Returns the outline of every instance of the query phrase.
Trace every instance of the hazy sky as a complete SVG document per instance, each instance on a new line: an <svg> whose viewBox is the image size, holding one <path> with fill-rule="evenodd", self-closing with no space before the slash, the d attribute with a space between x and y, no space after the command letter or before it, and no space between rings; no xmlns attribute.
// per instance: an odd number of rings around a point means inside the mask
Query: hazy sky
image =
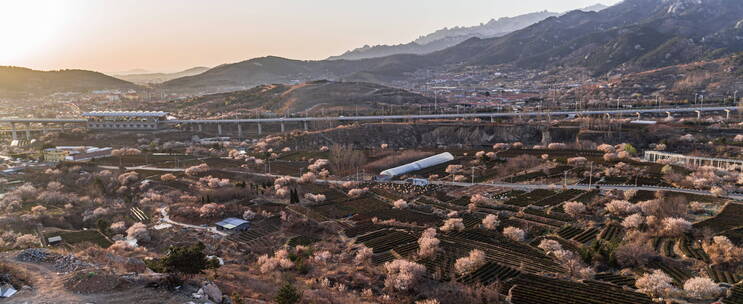
<svg viewBox="0 0 743 304"><path fill-rule="evenodd" d="M323 0L273 0L267 1L245 0L0 0L0 65L11 65L42 69L78 68L114 72L140 68L152 71L174 71L197 66L212 66L268 55L273 55L297 59L322 59L365 44L389 44L406 43L422 35L443 27L470 26L496 18L543 10L560 12L592 5L599 2L610 5L620 0Z"/></svg>

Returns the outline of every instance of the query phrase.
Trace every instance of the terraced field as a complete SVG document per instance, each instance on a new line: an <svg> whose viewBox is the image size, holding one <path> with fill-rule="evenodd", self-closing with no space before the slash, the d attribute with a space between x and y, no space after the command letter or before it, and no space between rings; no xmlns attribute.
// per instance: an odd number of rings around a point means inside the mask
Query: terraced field
<svg viewBox="0 0 743 304"><path fill-rule="evenodd" d="M716 216L693 225L695 229L703 229L708 227L717 234L726 230L737 228L743 226L743 204L737 203L728 203Z"/></svg>
<svg viewBox="0 0 743 304"><path fill-rule="evenodd" d="M645 303L649 304L654 303L650 298L643 294L638 293L625 290L618 286L612 284L595 281L577 282L547 278L534 275L522 274L510 283L511 304L562 304L566 303L577 304L641 304Z"/></svg>
<svg viewBox="0 0 743 304"><path fill-rule="evenodd" d="M635 286L635 279L631 277L624 276L610 273L599 273L594 276L594 279L605 282L611 283L620 286L624 286L632 288L636 287Z"/></svg>
<svg viewBox="0 0 743 304"><path fill-rule="evenodd" d="M508 200L503 203L514 206L525 207L531 204L534 204L539 201L548 197L555 195L554 191L542 189L538 189L533 191L519 195Z"/></svg>

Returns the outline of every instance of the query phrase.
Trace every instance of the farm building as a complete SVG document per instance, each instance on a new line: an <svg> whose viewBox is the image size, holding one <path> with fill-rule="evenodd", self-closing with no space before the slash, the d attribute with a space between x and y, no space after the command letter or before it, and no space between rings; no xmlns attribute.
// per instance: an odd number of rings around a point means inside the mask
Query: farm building
<svg viewBox="0 0 743 304"><path fill-rule="evenodd" d="M454 160L454 156L450 152L445 152L407 164L393 168L385 170L380 173L380 179L388 179L408 173L435 166L446 163L450 161Z"/></svg>
<svg viewBox="0 0 743 304"><path fill-rule="evenodd" d="M45 161L49 162L72 161L84 161L111 156L112 150L110 147L102 148L87 146L59 146L54 148L49 148L44 150L44 157Z"/></svg>
<svg viewBox="0 0 743 304"><path fill-rule="evenodd" d="M14 295L17 291L17 290L12 287L12 286L8 284L3 284L5 285L0 285L0 298L8 298Z"/></svg>
<svg viewBox="0 0 743 304"><path fill-rule="evenodd" d="M248 229L251 224L247 221L236 218L228 218L216 223L217 229L223 231L244 231Z"/></svg>
<svg viewBox="0 0 743 304"><path fill-rule="evenodd" d="M62 241L62 237L60 236L53 236L55 237L50 237L47 239L47 243L50 245L56 245L61 243Z"/></svg>

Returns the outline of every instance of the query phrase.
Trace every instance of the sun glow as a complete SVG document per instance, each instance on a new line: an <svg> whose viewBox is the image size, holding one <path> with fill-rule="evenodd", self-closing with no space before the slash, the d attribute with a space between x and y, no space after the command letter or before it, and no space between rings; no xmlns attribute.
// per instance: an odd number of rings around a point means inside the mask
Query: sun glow
<svg viewBox="0 0 743 304"><path fill-rule="evenodd" d="M0 65L11 65L15 62L23 59L28 55L47 48L68 16L69 6L64 3L68 1L46 0L2 0L0 4Z"/></svg>

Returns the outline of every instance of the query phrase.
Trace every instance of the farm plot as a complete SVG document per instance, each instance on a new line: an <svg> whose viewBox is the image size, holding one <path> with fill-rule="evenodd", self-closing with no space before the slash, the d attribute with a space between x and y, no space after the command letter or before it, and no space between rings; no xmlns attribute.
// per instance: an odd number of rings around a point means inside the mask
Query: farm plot
<svg viewBox="0 0 743 304"><path fill-rule="evenodd" d="M677 266L675 266L663 261L654 261L650 263L647 266L654 269L658 269L669 275L679 287L687 280L691 278L692 276L688 271Z"/></svg>
<svg viewBox="0 0 743 304"><path fill-rule="evenodd" d="M516 269L495 263L489 262L470 274L460 278L460 281L466 284L480 284L483 286L487 286L497 281L504 281L517 276L521 273Z"/></svg>
<svg viewBox="0 0 743 304"><path fill-rule="evenodd" d="M380 220L396 220L404 223L408 223L422 225L437 226L441 224L442 220L434 215L422 213L407 209L396 209L389 208L385 209L370 211L366 211L359 214L371 218L375 217Z"/></svg>
<svg viewBox="0 0 743 304"><path fill-rule="evenodd" d="M514 197L504 202L504 204L522 207L524 207L539 201L555 194L555 192L550 190L538 189L533 191Z"/></svg>
<svg viewBox="0 0 743 304"><path fill-rule="evenodd" d="M566 171L572 170L574 168L571 166L561 165L556 167L538 171L534 171L506 178L510 182L517 183L524 182L536 179L555 177L560 177Z"/></svg>
<svg viewBox="0 0 743 304"><path fill-rule="evenodd" d="M68 245L72 245L87 242L97 245L103 248L109 247L112 243L104 236L100 232L96 230L84 230L80 231L64 231L49 233L45 233L45 238L56 236L61 236L64 244Z"/></svg>
<svg viewBox="0 0 743 304"><path fill-rule="evenodd" d="M595 240L596 236L599 232L600 231L596 228L590 228L572 238L574 240L578 242L583 244L587 244Z"/></svg>
<svg viewBox="0 0 743 304"><path fill-rule="evenodd" d="M707 269L708 276L714 281L719 283L723 283L734 284L738 282L738 276L734 273L727 271L720 270L713 267Z"/></svg>
<svg viewBox="0 0 743 304"><path fill-rule="evenodd" d="M585 231L584 229L579 228L572 226L565 226L557 232L558 235L564 239L569 240L579 235Z"/></svg>
<svg viewBox="0 0 743 304"><path fill-rule="evenodd" d="M743 304L743 284L738 284L733 287L730 291L730 295L722 301L725 304Z"/></svg>
<svg viewBox="0 0 743 304"><path fill-rule="evenodd" d="M457 248L465 251L462 256L468 254L471 250L476 249L482 250L486 255L488 261L534 273L543 272L563 273L564 269L540 251L529 246L512 241L494 232L486 232L478 230L462 233L456 233L438 236L442 243L448 243Z"/></svg>
<svg viewBox="0 0 743 304"><path fill-rule="evenodd" d="M624 237L624 230L621 226L617 225L607 225L601 232L599 236L600 239L610 242L620 242Z"/></svg>
<svg viewBox="0 0 743 304"><path fill-rule="evenodd" d="M312 210L326 217L336 219L348 217L358 214L371 213L392 208L388 204L367 196L367 197L352 199L342 202L328 202L308 207Z"/></svg>
<svg viewBox="0 0 743 304"><path fill-rule="evenodd" d="M650 298L643 294L625 290L618 286L611 284L596 281L576 282L549 278L526 274L522 274L511 282L509 282L511 294L511 303L516 304L551 304L562 303L585 304L640 304L645 303L649 304L654 303Z"/></svg>
<svg viewBox="0 0 743 304"><path fill-rule="evenodd" d="M260 246L270 246L274 245L269 242L266 237L278 231L280 227L280 219L277 215L276 217L271 217L255 223L249 230L233 234L227 237L226 239L246 245L249 247Z"/></svg>
<svg viewBox="0 0 743 304"><path fill-rule="evenodd" d="M594 276L594 279L605 282L611 283L615 285L622 286L626 286L631 288L635 288L635 279L631 277L625 276L609 273L599 273Z"/></svg>
<svg viewBox="0 0 743 304"><path fill-rule="evenodd" d="M382 230L377 233L374 233L370 235L358 238L357 241L362 243L367 247L371 248L375 254L395 249L396 247L417 242L418 237L405 232L394 230Z"/></svg>
<svg viewBox="0 0 743 304"><path fill-rule="evenodd" d="M711 263L710 262L709 256L705 253L703 249L698 247L692 239L689 236L685 235L678 239L678 246L683 254L687 257L690 258L701 260L707 263Z"/></svg>
<svg viewBox="0 0 743 304"><path fill-rule="evenodd" d="M694 224L694 228L700 230L708 227L716 233L735 228L738 228L743 225L743 204L735 203L728 203L716 216L698 223Z"/></svg>
<svg viewBox="0 0 743 304"><path fill-rule="evenodd" d="M309 183L307 184L301 184L300 187L303 193L322 194L326 196L326 201L335 201L344 199L346 196L345 194L336 189L328 187L324 185L313 183Z"/></svg>
<svg viewBox="0 0 743 304"><path fill-rule="evenodd" d="M533 204L539 206L555 206L567 201L571 200L577 197L585 192L585 191L573 189L563 191L557 194L543 199Z"/></svg>
<svg viewBox="0 0 743 304"><path fill-rule="evenodd" d="M674 250L676 239L673 238L663 237L652 238L652 245L655 251L659 253L663 256L674 258L676 257Z"/></svg>

